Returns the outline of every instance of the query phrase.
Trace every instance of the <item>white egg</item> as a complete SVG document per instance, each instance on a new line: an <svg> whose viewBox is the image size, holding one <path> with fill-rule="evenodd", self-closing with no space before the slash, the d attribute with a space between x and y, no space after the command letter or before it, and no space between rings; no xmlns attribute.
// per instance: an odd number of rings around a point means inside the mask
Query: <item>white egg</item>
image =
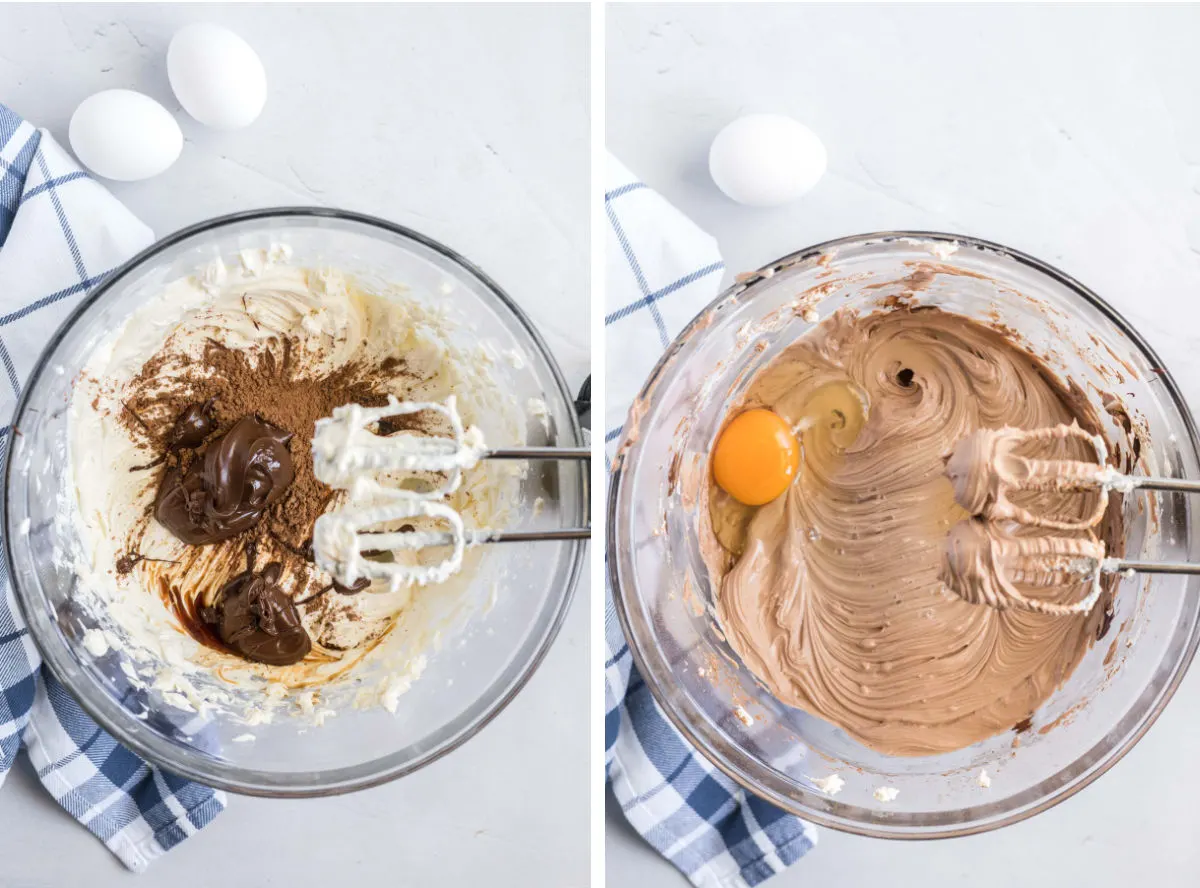
<svg viewBox="0 0 1200 888"><path fill-rule="evenodd" d="M80 104L70 119L68 135L71 146L78 159L100 177L122 181L137 181L160 174L172 165L179 156L183 145L182 132L171 114L160 104L144 94L124 89L111 89L92 95Z"/></svg>
<svg viewBox="0 0 1200 888"><path fill-rule="evenodd" d="M774 114L750 114L734 120L722 129L712 143L709 155L710 174L717 185L729 198L742 204L765 207L782 205L796 200L807 192L819 181L827 168L827 153L819 138L806 126L786 116Z"/></svg>
<svg viewBox="0 0 1200 888"><path fill-rule="evenodd" d="M233 31L215 24L200 23L184 27L173 36L167 51L167 72L172 89L183 108L199 122L218 129L235 129L249 125L259 116L267 97L266 75L262 62L251 46Z"/></svg>

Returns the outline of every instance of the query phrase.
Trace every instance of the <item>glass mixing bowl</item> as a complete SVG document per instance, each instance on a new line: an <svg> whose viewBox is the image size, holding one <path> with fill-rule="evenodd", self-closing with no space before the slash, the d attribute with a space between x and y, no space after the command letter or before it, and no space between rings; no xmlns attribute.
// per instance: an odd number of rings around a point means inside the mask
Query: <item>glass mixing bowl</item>
<svg viewBox="0 0 1200 888"><path fill-rule="evenodd" d="M169 282L198 271L216 257L228 259L239 250L288 243L296 265L328 265L373 280L407 285L414 300L448 305L463 344L491 343L507 354L513 349L524 361L497 361L494 370L520 406L537 397L546 403L548 424L531 423L530 442L581 447L582 435L567 386L543 339L515 302L477 268L439 243L380 219L311 207L252 211L216 219L176 233L135 257L94 290L55 334L32 373L17 408L5 475L4 535L8 572L33 636L50 668L102 727L145 758L180 775L235 792L273 796L325 795L368 787L404 775L440 757L474 735L514 697L541 661L560 627L578 579L585 552L584 542L551 542L489 547L470 590L477 606L466 626L431 656L425 672L400 699L398 712L349 709L318 728L281 721L248 729L217 717L200 724L153 696L148 718L123 678L118 656L93 657L81 641L93 618L72 601L79 578L51 555L67 547L55 539L55 492L62 488L67 438L67 409L73 384L96 341L120 325L141 302ZM523 529L550 529L587 523L587 481L583 465L559 460L532 467L522 489L522 502L544 498L544 510L525 509L517 524ZM232 742L251 729L256 742ZM493 582L500 584L493 604L487 601Z"/></svg>
<svg viewBox="0 0 1200 888"><path fill-rule="evenodd" d="M1092 400L1119 452L1128 457L1133 437L1103 409L1101 392L1112 392L1127 406L1142 449L1139 471L1200 478L1200 441L1178 388L1148 345L1109 305L1076 281L1039 261L992 243L942 234L899 232L849 237L794 253L739 281L702 312L674 342L651 375L631 411L610 479L608 529L609 579L635 662L665 714L701 753L748 791L814 822L865 835L905 839L966 835L1019 821L1075 793L1110 768L1147 730L1176 690L1200 640L1200 578L1160 575L1120 578L1112 624L1069 679L1036 713L1030 724L953 753L915 758L890 757L868 749L820 718L779 703L746 669L723 639L713 615L713 590L699 554L689 473L700 478L724 412L758 370L810 327L811 307L824 316L838 306L885 310L887 304L935 305L1008 331ZM1134 558L1200 561L1200 530L1183 495L1151 496L1125 497L1126 554ZM838 772L846 785L834 798L817 790L811 780ZM900 790L895 801L880 803L873 790L885 786ZM988 770L990 789L978 785L979 769Z"/></svg>

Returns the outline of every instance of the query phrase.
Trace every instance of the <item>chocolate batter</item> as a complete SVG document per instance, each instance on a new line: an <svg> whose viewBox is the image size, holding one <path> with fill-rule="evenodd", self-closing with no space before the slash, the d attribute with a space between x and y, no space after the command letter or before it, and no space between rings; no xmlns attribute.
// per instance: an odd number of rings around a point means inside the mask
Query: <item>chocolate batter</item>
<svg viewBox="0 0 1200 888"><path fill-rule="evenodd" d="M944 462L957 440L981 427L1037 428L1076 421L1091 432L1098 428L1089 407L1069 394L1038 361L991 330L965 318L934 309L896 310L863 316L840 310L761 371L730 416L750 407L768 406L800 430L802 460L797 481L777 500L756 509L739 505L710 482L709 507L699 522L707 560L718 586L717 615L731 647L780 700L826 719L877 751L910 757L956 750L1004 731L1026 718L1071 674L1095 637L1107 602L1102 598L1089 614L1057 616L973 605L947 593L939 576L948 531L967 514L956 502ZM1065 442L1056 457L1083 458ZM1102 535L1114 533L1111 520L1100 528ZM1065 532L1033 527L1030 534Z"/></svg>

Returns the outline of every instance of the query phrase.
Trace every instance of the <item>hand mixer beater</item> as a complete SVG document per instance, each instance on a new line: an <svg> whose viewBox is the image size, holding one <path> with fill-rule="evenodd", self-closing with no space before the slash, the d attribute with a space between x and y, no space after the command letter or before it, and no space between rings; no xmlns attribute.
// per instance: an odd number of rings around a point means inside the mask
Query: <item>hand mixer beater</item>
<svg viewBox="0 0 1200 888"><path fill-rule="evenodd" d="M467 547L487 543L588 539L590 527L518 531L466 528L462 516L446 500L462 485L463 473L483 460L589 460L588 448L525 447L488 449L478 428L465 428L453 395L444 402L401 402L392 396L383 407L344 405L317 423L312 444L315 476L322 482L347 493L344 505L317 518L312 545L317 564L341 585L352 588L363 579L388 579L389 587L442 582L460 570ZM386 437L375 431L381 421L426 412L441 416L450 433L443 436L400 431ZM436 546L447 550L441 559L379 558L379 554L419 553ZM434 529L417 529L406 523L414 520L433 525Z"/></svg>
<svg viewBox="0 0 1200 888"><path fill-rule="evenodd" d="M1092 532L1104 517L1112 489L1126 494L1137 489L1200 492L1200 482L1174 478L1122 474L1106 465L1108 455L1104 439L1073 424L1033 430L1008 428L979 430L959 441L945 466L959 504L973 516L952 527L944 555L942 575L947 586L962 599L1001 610L1014 609L1054 615L1089 613L1101 594L1103 574L1125 571L1184 574L1200 573L1200 564L1136 561L1107 557L1105 546ZM1034 458L1028 454L1055 442L1079 442L1094 455L1094 461ZM1027 594L1019 588L1055 591L1069 586L1085 590L1082 599L1064 602ZM1041 493L1042 507L1035 510L1030 504L1037 498L1023 497L1019 492ZM1031 535L1027 527L1062 531L1062 535Z"/></svg>

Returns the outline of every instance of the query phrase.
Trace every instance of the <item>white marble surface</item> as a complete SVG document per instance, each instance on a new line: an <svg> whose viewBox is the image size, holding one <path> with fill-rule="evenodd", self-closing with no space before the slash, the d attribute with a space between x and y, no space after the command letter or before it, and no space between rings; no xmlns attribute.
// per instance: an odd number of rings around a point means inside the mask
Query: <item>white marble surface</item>
<svg viewBox="0 0 1200 888"><path fill-rule="evenodd" d="M262 55L271 85L263 116L246 131L211 132L178 112L187 143L178 164L155 180L111 187L158 235L220 213L259 206L314 203L375 213L442 240L479 264L519 301L544 333L573 387L588 373L588 216L587 7L319 6L65 6L0 4L0 100L65 142L67 121L79 100L110 86L140 89L178 111L165 76L165 48L174 29L196 19L222 22L240 32ZM240 886L412 885L581 886L588 884L588 610L586 583L548 659L521 695L495 722L454 754L388 787L336 799L280 802L237 798L209 828L152 866L140 885ZM101 887L134 883L104 848L50 801L23 765L0 790L0 884L7 888Z"/></svg>
<svg viewBox="0 0 1200 888"><path fill-rule="evenodd" d="M895 228L924 228L966 233L1005 243L1056 264L1107 298L1143 332L1174 374L1195 409L1200 409L1200 188L1200 55L1194 51L1200 8L1191 6L793 6L612 5L608 10L607 141L621 160L718 238L733 272L754 268L800 247L845 234ZM870 840L822 830L819 848L770 886L882 884L937 886L1196 884L1200 851L1195 840L1200 764L1191 747L1200 729L1200 676L1195 668L1159 722L1121 764L1075 798L1025 823L979 837L914 845ZM723 197L707 177L706 148L729 119L750 111L788 112L815 129L829 149L830 171L814 191L792 207L768 211L738 207ZM609 885L673 886L686 884L638 838L609 806L607 870Z"/></svg>

